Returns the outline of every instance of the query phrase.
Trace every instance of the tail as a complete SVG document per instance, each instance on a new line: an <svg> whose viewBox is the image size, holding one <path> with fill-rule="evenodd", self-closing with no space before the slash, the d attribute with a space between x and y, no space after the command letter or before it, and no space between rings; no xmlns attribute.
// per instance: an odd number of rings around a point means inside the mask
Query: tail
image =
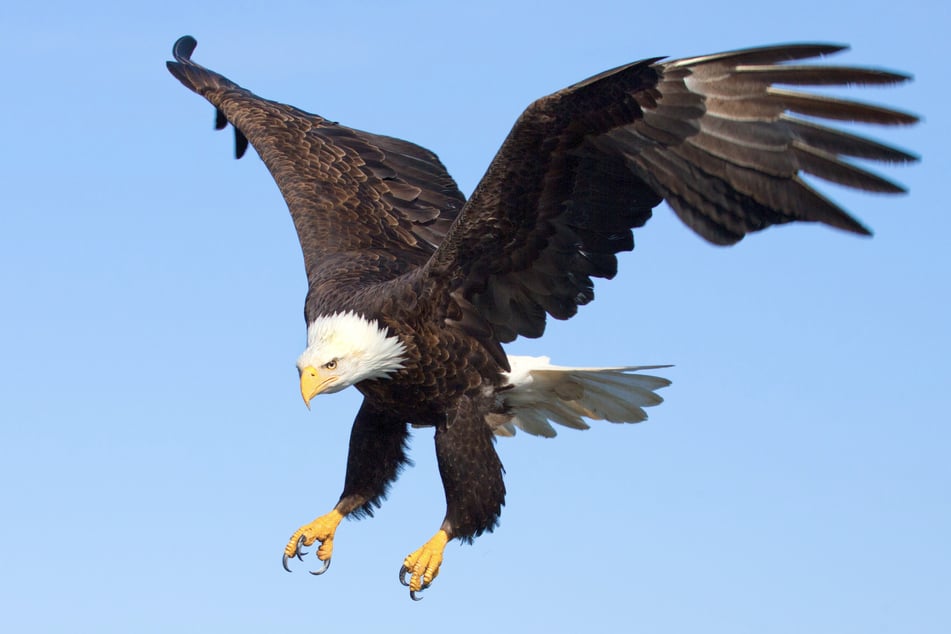
<svg viewBox="0 0 951 634"><path fill-rule="evenodd" d="M216 107L215 129L219 130L226 127L228 120L222 109L223 96L230 91L247 92L229 79L192 61L191 56L197 45L197 41L194 37L186 35L178 39L173 46L173 55L176 61L166 61L167 68L181 83L194 92L204 97ZM248 141L244 133L235 126L235 158L242 158L248 146Z"/></svg>
<svg viewBox="0 0 951 634"><path fill-rule="evenodd" d="M553 366L547 357L510 356L511 371L508 375L508 390L502 393L511 417L494 417L492 421L495 433L500 436L513 436L517 427L530 434L552 438L557 434L551 422L575 429L590 428L584 419L603 420L618 423L635 423L648 419L644 408L660 404L663 400L655 391L671 384L668 379L634 372L638 371L672 367L668 365L601 368L584 368Z"/></svg>

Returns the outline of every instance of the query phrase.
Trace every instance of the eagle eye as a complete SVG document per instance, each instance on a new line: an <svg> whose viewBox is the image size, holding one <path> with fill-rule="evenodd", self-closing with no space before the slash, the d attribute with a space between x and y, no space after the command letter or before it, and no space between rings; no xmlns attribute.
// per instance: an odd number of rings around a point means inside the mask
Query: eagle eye
<svg viewBox="0 0 951 634"><path fill-rule="evenodd" d="M324 368L328 369L329 370L335 370L337 366L337 359L333 359L325 364L324 363Z"/></svg>

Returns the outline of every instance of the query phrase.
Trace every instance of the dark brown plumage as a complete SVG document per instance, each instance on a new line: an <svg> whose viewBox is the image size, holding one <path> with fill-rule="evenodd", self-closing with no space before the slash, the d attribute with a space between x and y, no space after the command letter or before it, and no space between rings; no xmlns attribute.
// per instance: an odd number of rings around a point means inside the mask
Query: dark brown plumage
<svg viewBox="0 0 951 634"><path fill-rule="evenodd" d="M910 154L816 122L825 118L890 125L914 123L916 117L886 108L800 92L787 87L900 83L909 77L889 71L790 63L838 52L844 47L825 44L782 45L666 62L651 58L607 71L532 103L521 115L468 202L434 153L408 142L348 128L289 106L264 100L190 60L196 41L186 36L177 42L168 69L184 84L216 106L216 128L234 125L239 158L250 141L270 170L287 202L302 246L309 285L304 314L309 325L328 316L349 312L375 323L404 347L400 366L389 375L355 382L366 398L354 425L344 492L334 511L296 532L284 555L299 555L301 544L324 543L318 556L327 561L338 516L373 511L405 462L406 425L435 426L437 455L447 498L444 538L469 539L495 527L504 499L501 464L492 446L493 421L517 418L506 391L528 389L514 382L502 343L543 334L547 315L565 320L593 298L593 278L612 278L617 272L616 253L633 249L632 229L642 226L662 199L667 201L684 223L710 242L726 246L768 226L795 221L818 222L863 235L865 227L802 180L802 173L867 191L894 193L902 188L846 160L851 157L892 163L915 160ZM414 592L429 584L439 565L419 564L419 550L405 563Z"/></svg>

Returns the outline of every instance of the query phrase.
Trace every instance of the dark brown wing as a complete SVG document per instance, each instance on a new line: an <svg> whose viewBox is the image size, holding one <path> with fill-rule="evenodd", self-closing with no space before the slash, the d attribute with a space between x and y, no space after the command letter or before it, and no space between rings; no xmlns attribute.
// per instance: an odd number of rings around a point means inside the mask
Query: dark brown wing
<svg viewBox="0 0 951 634"><path fill-rule="evenodd" d="M915 160L910 154L794 116L888 124L912 123L917 118L893 110L777 88L775 84L796 85L884 84L902 82L908 77L886 71L839 67L786 65L781 63L840 51L835 45L787 45L660 63L651 59L610 70L533 103L521 116L428 268L433 281L448 282L461 315L456 323L494 349L492 338L505 342L519 336L541 336L547 315L564 320L593 298L591 277L611 278L616 272L616 253L634 247L631 229L643 225L663 197L687 225L713 244L733 244L749 232L796 220L821 222L856 233L868 233L863 226L800 179L802 172L867 191L898 192L901 188L844 160L843 156L891 162Z"/></svg>
<svg viewBox="0 0 951 634"><path fill-rule="evenodd" d="M166 63L171 73L186 86L211 102L217 109L216 127L223 128L228 121L236 128L236 154L240 157L249 140L271 172L286 201L299 236L311 287L321 282L327 267L320 263L343 261L342 254L360 254L364 258L376 253L380 261L366 269L382 277L396 276L428 261L466 200L435 154L410 142L351 129L283 104L265 100L190 60L197 41L187 35L176 42L173 51L176 61Z"/></svg>

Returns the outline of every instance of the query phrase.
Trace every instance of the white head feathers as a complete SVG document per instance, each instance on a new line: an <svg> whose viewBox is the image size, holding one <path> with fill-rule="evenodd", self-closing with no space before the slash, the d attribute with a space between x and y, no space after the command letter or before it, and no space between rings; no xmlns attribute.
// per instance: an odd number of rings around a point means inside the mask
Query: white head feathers
<svg viewBox="0 0 951 634"><path fill-rule="evenodd" d="M308 327L308 346L298 359L297 366L300 371L309 366L319 369L334 361L339 380L328 392L335 392L366 379L384 378L403 367L405 345L395 336L387 336L387 331L374 320L369 320L353 312L349 311L316 318Z"/></svg>

